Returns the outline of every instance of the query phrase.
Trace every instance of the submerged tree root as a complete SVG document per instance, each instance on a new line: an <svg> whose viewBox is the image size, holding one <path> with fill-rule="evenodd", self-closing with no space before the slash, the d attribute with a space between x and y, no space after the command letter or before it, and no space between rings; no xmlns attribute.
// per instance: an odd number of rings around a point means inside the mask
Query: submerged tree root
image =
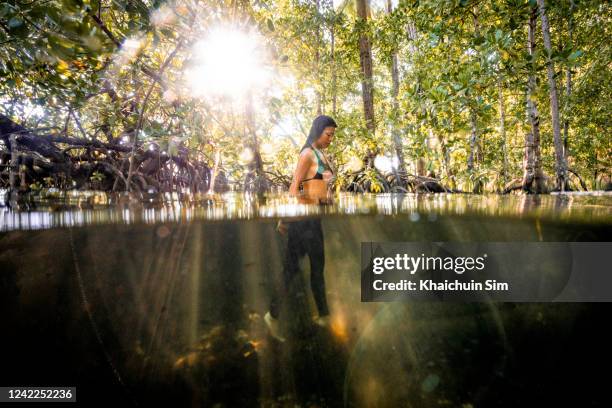
<svg viewBox="0 0 612 408"><path fill-rule="evenodd" d="M71 137L64 135L40 134L35 130L28 130L0 113L0 187L25 190L47 187L54 187L64 189L92 189L106 191L144 191L167 192L176 191L180 189L192 192L203 192L208 191L211 179L211 169L207 164L192 158L187 149L181 147L176 155L171 155L158 149L145 149L141 143L134 146L133 172L128 186L129 159L133 146L116 140L111 143Z"/></svg>
<svg viewBox="0 0 612 408"><path fill-rule="evenodd" d="M389 193L432 193L455 192L461 192L461 191L448 188L444 186L440 180L432 177L414 175L406 172L396 172L384 174L373 168L368 169L364 168L352 174L349 182L346 187L347 191L358 192Z"/></svg>

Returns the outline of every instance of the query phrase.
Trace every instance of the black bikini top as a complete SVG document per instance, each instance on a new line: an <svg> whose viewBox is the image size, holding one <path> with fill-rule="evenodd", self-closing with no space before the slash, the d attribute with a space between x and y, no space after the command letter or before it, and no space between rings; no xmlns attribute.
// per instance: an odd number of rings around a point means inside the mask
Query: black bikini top
<svg viewBox="0 0 612 408"><path fill-rule="evenodd" d="M317 150L313 147L311 147L317 159L317 165L318 163L317 171L314 177L302 180L302 182L303 182L311 180L322 180L323 178L323 172L327 170L333 173L332 169L331 168L327 162L322 160Z"/></svg>

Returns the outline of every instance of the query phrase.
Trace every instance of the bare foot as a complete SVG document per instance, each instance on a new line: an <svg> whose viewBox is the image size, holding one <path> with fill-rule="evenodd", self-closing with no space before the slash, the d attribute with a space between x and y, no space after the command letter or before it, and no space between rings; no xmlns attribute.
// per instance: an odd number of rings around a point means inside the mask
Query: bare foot
<svg viewBox="0 0 612 408"><path fill-rule="evenodd" d="M264 320L270 332L271 336L275 338L279 341L284 343L286 339L281 335L280 325L278 321L278 320L271 316L270 312L269 311L264 315Z"/></svg>
<svg viewBox="0 0 612 408"><path fill-rule="evenodd" d="M325 316L320 316L314 319L315 324L316 324L321 327L329 327L330 325L330 319L329 315Z"/></svg>

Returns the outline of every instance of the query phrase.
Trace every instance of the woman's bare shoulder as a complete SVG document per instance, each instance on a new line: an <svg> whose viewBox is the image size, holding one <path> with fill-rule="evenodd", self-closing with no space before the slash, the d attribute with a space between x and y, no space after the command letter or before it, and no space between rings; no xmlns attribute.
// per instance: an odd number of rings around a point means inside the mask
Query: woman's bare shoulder
<svg viewBox="0 0 612 408"><path fill-rule="evenodd" d="M303 149L300 154L300 159L304 158L308 158L312 160L314 160L314 152L312 148L308 147L307 147Z"/></svg>

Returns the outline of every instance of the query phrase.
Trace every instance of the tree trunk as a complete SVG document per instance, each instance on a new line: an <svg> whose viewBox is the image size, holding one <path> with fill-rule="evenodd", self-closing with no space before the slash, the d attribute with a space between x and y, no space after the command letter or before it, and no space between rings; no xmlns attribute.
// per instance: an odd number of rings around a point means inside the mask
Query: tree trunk
<svg viewBox="0 0 612 408"><path fill-rule="evenodd" d="M476 109L473 105L469 107L470 115L470 121L471 133L469 143L469 154L467 164L468 173L472 176L474 168L474 163L480 161L482 155L479 151L480 142L479 139L479 134ZM473 10L473 15L474 33L475 37L480 37L480 28L476 7ZM479 179L474 182L473 189L473 193L482 193L482 185ZM476 101L473 102L475 105Z"/></svg>
<svg viewBox="0 0 612 408"><path fill-rule="evenodd" d="M315 0L316 25L315 30L315 63L316 81L317 87L315 92L316 106L317 115L322 115L322 96L319 88L322 82L320 76L320 51L319 51L321 31L319 20L320 18L320 0Z"/></svg>
<svg viewBox="0 0 612 408"><path fill-rule="evenodd" d="M544 0L537 0L541 19L544 44L547 54L547 73L549 85L551 112L553 131L553 137L555 152L557 187L560 191L564 191L567 187L567 168L563 148L563 144L560 133L559 109L558 104L558 97L556 83L554 76L554 67L551 57L552 51L549 22L546 13L545 4Z"/></svg>
<svg viewBox="0 0 612 408"><path fill-rule="evenodd" d="M358 20L362 30L359 41L360 55L360 62L362 73L362 94L364 109L364 115L367 129L373 135L375 131L374 104L372 73L372 58L371 45L366 31L368 15L367 10L367 0L356 0Z"/></svg>
<svg viewBox="0 0 612 408"><path fill-rule="evenodd" d="M15 184L16 174L19 168L19 162L18 164L19 155L17 147L17 139L15 134L10 134L9 138L10 142L10 147L11 155L9 171L9 182L10 190L13 191L15 190Z"/></svg>
<svg viewBox="0 0 612 408"><path fill-rule="evenodd" d="M502 168L502 178L504 186L507 184L508 178L508 162L507 145L505 125L505 104L503 92L503 83L501 78L499 78L498 81L499 106L500 114L500 135L502 142L503 163Z"/></svg>
<svg viewBox="0 0 612 408"><path fill-rule="evenodd" d="M455 178L454 172L450 164L450 153L442 136L439 132L437 135L438 141L440 145L444 168L447 179L448 186L452 189L456 189Z"/></svg>
<svg viewBox="0 0 612 408"><path fill-rule="evenodd" d="M539 117L536 103L533 96L536 84L533 60L529 70L527 90L527 102L528 114L531 127L531 131L525 137L524 173L523 182L523 190L530 192L541 193L544 191L544 182L540 158L540 140ZM533 58L535 51L535 32L537 17L537 8L532 8L528 25L528 52Z"/></svg>
<svg viewBox="0 0 612 408"><path fill-rule="evenodd" d="M251 140L246 145L252 150L253 158L249 166L250 173L255 176L255 186L254 190L258 193L263 193L268 189L268 185L263 168L263 161L260 153L256 130L253 106L252 93L248 91L247 96L245 113L248 134L246 140Z"/></svg>
<svg viewBox="0 0 612 408"><path fill-rule="evenodd" d="M399 81L398 58L397 53L394 49L392 56L390 69L392 78L392 87L391 91L392 99L392 116L396 122L399 115L399 106L398 102L399 86ZM393 126L392 134L395 148L395 152L398 159L398 169L400 173L405 173L405 167L403 149L403 145L400 133L395 123ZM392 14L393 8L391 0L387 0L387 11L390 16Z"/></svg>
<svg viewBox="0 0 612 408"><path fill-rule="evenodd" d="M419 50L417 43L418 35L417 30L415 24L411 21L409 21L406 26L406 33L408 41L408 45L409 55L413 56L417 54ZM424 98L423 91L421 84L421 79L418 75L416 78L417 92L419 98ZM420 126L417 119L414 127L417 138L420 136ZM423 166L422 158L417 158L415 165L415 169L418 170L419 166ZM423 106L421 109L421 113L423 117L427 116L426 110Z"/></svg>
<svg viewBox="0 0 612 408"><path fill-rule="evenodd" d="M477 116L475 108L470 107L470 123L471 129L470 142L469 144L470 148L470 152L468 158L467 166L468 172L472 175L475 167L474 164L475 162L479 162L481 158L481 154L479 152L479 138L477 122ZM483 187L482 182L478 178L474 183L472 191L477 194L482 193Z"/></svg>
<svg viewBox="0 0 612 408"><path fill-rule="evenodd" d="M334 117L336 117L337 111L337 77L335 61L335 16L334 16L331 27L330 32L331 30L331 66L332 86L331 84L332 90L332 112Z"/></svg>
<svg viewBox="0 0 612 408"><path fill-rule="evenodd" d="M467 168L469 172L472 172L474 169L475 156L477 156L475 151L476 151L478 144L478 136L477 119L475 109L470 107L470 122L471 132L469 142L469 149L470 149L467 161Z"/></svg>
<svg viewBox="0 0 612 408"><path fill-rule="evenodd" d="M568 66L566 73L566 89L565 110L565 114L563 130L564 134L563 138L564 156L566 164L567 166L568 159L568 155L569 121L567 117L569 112L569 108L571 93L571 70ZM568 46L571 48L573 44L573 12L575 5L574 1L570 0L570 4L568 24L568 35L569 33Z"/></svg>
<svg viewBox="0 0 612 408"><path fill-rule="evenodd" d="M220 162L220 154L221 152L219 148L215 153L215 158L213 168L211 173L209 186L208 193L210 194L214 193L215 189L215 184L218 173L219 166Z"/></svg>

